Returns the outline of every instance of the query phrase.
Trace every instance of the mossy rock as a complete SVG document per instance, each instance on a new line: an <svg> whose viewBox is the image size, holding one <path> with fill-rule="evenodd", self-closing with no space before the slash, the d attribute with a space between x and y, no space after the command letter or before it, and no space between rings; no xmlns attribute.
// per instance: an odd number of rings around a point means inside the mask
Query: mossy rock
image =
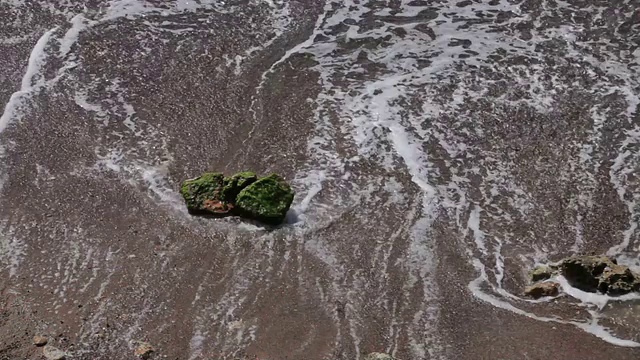
<svg viewBox="0 0 640 360"><path fill-rule="evenodd" d="M289 185L279 176L275 174L259 179L256 173L245 171L226 178L222 173L212 172L205 173L200 177L184 181L181 187L180 192L184 199L189 212L196 215L211 215L219 217L233 215L237 215L270 224L279 224L284 220L295 195Z"/></svg>
<svg viewBox="0 0 640 360"><path fill-rule="evenodd" d="M181 187L180 192L184 199L187 207L190 213L200 214L227 215L231 209L222 196L222 192L224 185L224 176L222 173L210 172L202 174L202 176L184 181Z"/></svg>
<svg viewBox="0 0 640 360"><path fill-rule="evenodd" d="M241 216L259 221L268 224L275 225L283 222L294 198L294 193L285 180L276 174L273 174L256 181L242 190L237 196L235 204L238 212Z"/></svg>
<svg viewBox="0 0 640 360"><path fill-rule="evenodd" d="M259 179L255 173L246 171L234 174L233 176L224 178L224 184L222 190L222 196L224 200L228 202L235 203L236 198L241 191L245 188L253 183Z"/></svg>

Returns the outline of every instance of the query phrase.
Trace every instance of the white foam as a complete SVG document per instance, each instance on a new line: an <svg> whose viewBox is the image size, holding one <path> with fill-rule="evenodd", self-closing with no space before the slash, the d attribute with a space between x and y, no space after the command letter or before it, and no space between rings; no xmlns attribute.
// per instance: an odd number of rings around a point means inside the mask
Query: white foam
<svg viewBox="0 0 640 360"><path fill-rule="evenodd" d="M87 21L83 14L78 14L71 19L72 26L68 29L63 38L60 42L60 57L65 58L68 54L73 46L77 41L81 32L88 27L86 23Z"/></svg>
<svg viewBox="0 0 640 360"><path fill-rule="evenodd" d="M570 324L579 328L607 342L618 346L633 347L640 347L640 343L630 340L619 338L613 335L602 326L598 324L596 313L591 312L592 319L588 322L570 321L554 318L539 316L520 309L508 302L491 295L482 290L482 284L488 284L488 280L484 266L478 259L473 261L473 265L479 273L478 277L470 282L468 286L473 295L479 299L488 303L495 307L510 311L516 314L540 321L547 322L554 322L564 324ZM571 294L576 295L594 302L598 305L602 303L602 299L582 295L575 291L576 289L571 288L565 281L562 285L564 290L569 290ZM563 279L557 279L562 283Z"/></svg>
<svg viewBox="0 0 640 360"><path fill-rule="evenodd" d="M168 166L170 162L165 163L157 166L138 166L137 170L141 172L141 176L147 185L150 191L162 202L166 204L170 204L174 209L184 209L183 200L181 196L172 189L170 183L167 181L169 170Z"/></svg>
<svg viewBox="0 0 640 360"><path fill-rule="evenodd" d="M162 9L148 5L145 1L133 0L111 0L109 6L103 19L101 20L106 21L121 18L130 18L134 16L143 16L147 13L154 12L160 12L164 10Z"/></svg>
<svg viewBox="0 0 640 360"><path fill-rule="evenodd" d="M299 204L293 206L295 210L298 215L302 215L306 212L309 207L311 202L315 196L319 194L322 189L323 182L327 179L325 171L315 171L307 174L303 177L294 180L303 184L310 184L307 190L307 193L304 197Z"/></svg>
<svg viewBox="0 0 640 360"><path fill-rule="evenodd" d="M77 90L74 96L74 100L76 104L86 111L93 112L98 119L103 119L103 125L107 126L109 122L108 114L101 106L90 102L88 97L88 93L85 89Z"/></svg>
<svg viewBox="0 0 640 360"><path fill-rule="evenodd" d="M563 290L566 294L580 300L584 304L588 304L595 305L598 309L602 309L610 302L618 302L630 300L636 300L640 299L640 295L632 293L614 297L598 293L586 292L571 286L563 276L559 276L554 278L561 286Z"/></svg>
<svg viewBox="0 0 640 360"><path fill-rule="evenodd" d="M625 132L625 138L618 149L618 155L611 166L609 173L611 182L616 190L620 199L627 207L628 212L630 213L628 225L627 229L623 233L623 238L621 243L611 247L607 252L607 255L616 256L629 247L631 242L631 238L635 233L639 223L635 219L637 218L638 206L640 202L640 196L635 191L628 199L627 195L628 189L627 179L628 174L632 174L635 170L637 162L640 161L640 152L630 150L634 147L637 147L640 143L640 126L636 125L632 130Z"/></svg>
<svg viewBox="0 0 640 360"><path fill-rule="evenodd" d="M486 255L487 250L485 244L484 236L485 236L484 232L480 228L480 212L481 210L479 206L475 205L473 209L469 215L468 227L473 233L473 237L477 247L482 253Z"/></svg>
<svg viewBox="0 0 640 360"><path fill-rule="evenodd" d="M123 153L119 150L113 150L105 155L96 154L99 160L96 162L95 169L100 170L104 168L116 172L120 172L121 170L120 162L124 157Z"/></svg>
<svg viewBox="0 0 640 360"><path fill-rule="evenodd" d="M29 59L27 68L23 77L20 90L11 95L9 102L6 105L3 113L0 117L0 133L2 133L17 114L19 108L23 103L27 94L33 90L39 88L44 82L44 78L38 79L39 73L47 58L46 47L52 34L56 31L57 27L54 27L43 34L37 42L31 52Z"/></svg>
<svg viewBox="0 0 640 360"><path fill-rule="evenodd" d="M22 35L10 37L6 37L0 38L0 44L5 45L13 45L22 43L30 39L33 36L30 34L24 34L26 35Z"/></svg>
<svg viewBox="0 0 640 360"><path fill-rule="evenodd" d="M196 330L190 341L189 345L190 347L190 351L189 360L195 360L199 359L203 351L203 345L205 340L204 336L200 330Z"/></svg>
<svg viewBox="0 0 640 360"><path fill-rule="evenodd" d="M16 275L26 253L27 247L26 243L20 238L15 235L14 227L1 223L2 229L0 232L0 259L7 269L8 267L10 278Z"/></svg>
<svg viewBox="0 0 640 360"><path fill-rule="evenodd" d="M435 325L439 317L439 309L437 305L438 293L437 283L432 276L435 272L435 267L437 263L434 252L434 244L430 232L431 226L438 216L438 211L441 205L435 196L426 193L418 207L423 217L417 217L411 230L409 246L406 265L408 269L409 280L404 286L405 298L409 298L413 287L416 281L421 280L424 299L414 314L412 326L407 327L407 331L409 336L412 353L415 358L435 358L442 355L442 347L438 330Z"/></svg>
<svg viewBox="0 0 640 360"><path fill-rule="evenodd" d="M425 161L419 154L421 154L420 148L416 141L410 138L404 127L395 124L388 127L390 131L390 135L389 136L394 146L395 150L403 159L412 177L413 182L417 184L429 197L433 197L436 193L435 189L429 182L429 178L431 165Z"/></svg>
<svg viewBox="0 0 640 360"><path fill-rule="evenodd" d="M36 77L40 75L40 71L46 60L47 56L45 49L51 36L58 28L54 27L43 34L37 42L31 52L28 62L27 69L22 80L21 91L25 92L29 90L39 83L43 83L43 80L38 81Z"/></svg>
<svg viewBox="0 0 640 360"><path fill-rule="evenodd" d="M465 28L457 19L477 19L477 11L496 10L515 13L517 17L506 20L505 26L514 25L530 15L520 9L520 5L501 3L494 6L482 4L459 8L452 4L438 4L438 18L430 24L435 34L435 41L414 28L416 23L384 24L372 29L350 24L343 34L334 35L324 31L349 19L358 20L371 10L354 1L344 1L335 5L316 26L313 33L330 37L295 50L314 54L319 64L313 68L319 72L322 92L318 97L315 117L316 131L309 142L310 164L304 171L323 169L328 187L339 178L340 161L334 160L336 136L347 137L361 157L375 161L385 169L407 171L416 185L429 197L442 197L441 207L453 210L461 230L470 230L473 234L466 250L472 261L489 262L492 254L498 285L504 276L503 249L516 243L532 252L523 254L525 259L546 257L545 251L527 238L518 239L508 230L517 219L529 223L529 213L538 210L533 198L513 175L515 165L495 154L462 142L470 136L484 139L474 115L459 111L466 102L487 97L488 85L497 83L473 69L495 65L488 57L501 51L538 58L536 45L550 39L559 39L565 43L570 56L587 61L596 68L624 79L629 84L637 83L615 59L600 61L585 55L575 44L581 40L576 26L564 26L534 34L531 41L522 40L515 33L496 31L492 25L475 24ZM554 109L560 90L567 87L559 77L548 78L544 65L493 67L511 81L510 87L527 93L521 100L509 100L515 93L508 89L507 94L491 100L494 104L512 108L527 104L543 115ZM467 169L448 159L444 159L452 174L450 184L433 186L440 175L430 162L429 153L422 145L433 138L452 160L470 155L483 168ZM593 152L598 150L603 122L603 118L595 118L592 131L580 154L582 171L589 172L597 163L592 161ZM339 44L357 40L378 39L388 36L387 26L402 26L407 32L403 38L395 37L384 47L369 47L350 52ZM370 75L356 60L359 51L365 52L370 60L385 66L385 70L373 76L364 76L364 80L345 79L344 74L351 73ZM630 169L631 158L628 152L616 161L613 168L621 197L626 191L622 181ZM400 2L394 10L395 16L416 16L426 7L410 6L408 0ZM453 39L470 40L469 49L477 54L463 60L458 57L462 52L462 48L449 45ZM452 86L451 100L435 104L430 96L439 95L438 86ZM627 99L627 117L637 106L637 97L632 98L629 86L617 90ZM501 224L488 235L482 227L481 214L491 222ZM406 108L406 100L417 98L423 112L415 113ZM598 96L612 89L611 84L600 81L592 92ZM581 218L576 220L576 251L582 248ZM471 133L457 132L441 117L446 116L455 117L455 125ZM622 245L625 249L637 227L630 223ZM482 196L481 202L466 193L477 186ZM588 179L580 185L585 194L596 185ZM339 128L327 120L327 114L337 113ZM591 206L590 196L585 195L577 206ZM424 68L417 62L427 57L432 64ZM384 16L391 15L384 7L374 15ZM595 333L599 331L597 327L576 324ZM481 184L470 181L471 176L481 175ZM502 296L514 300L518 299L503 291ZM598 335L616 343L605 332ZM473 248L479 251L481 257L475 260ZM635 139L629 139L627 147L636 144ZM595 74L591 68L585 67L585 72ZM480 280L490 285L489 278ZM467 213L468 221L461 223ZM481 209L480 204L490 204ZM314 209L320 211L321 203ZM499 121L514 121L506 118Z"/></svg>

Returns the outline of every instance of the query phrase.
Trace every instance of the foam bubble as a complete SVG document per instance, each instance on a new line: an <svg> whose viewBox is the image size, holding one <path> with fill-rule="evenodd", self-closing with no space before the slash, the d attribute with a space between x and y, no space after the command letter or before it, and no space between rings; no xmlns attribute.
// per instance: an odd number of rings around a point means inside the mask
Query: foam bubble
<svg viewBox="0 0 640 360"><path fill-rule="evenodd" d="M28 65L22 80L20 90L11 95L9 102L6 105L3 113L0 117L0 133L3 132L13 119L20 114L17 112L24 103L26 97L31 91L40 88L43 84L45 79L41 78L40 70L46 61L48 55L46 51L46 47L52 34L57 30L56 26L43 34L39 39L32 50L29 58Z"/></svg>

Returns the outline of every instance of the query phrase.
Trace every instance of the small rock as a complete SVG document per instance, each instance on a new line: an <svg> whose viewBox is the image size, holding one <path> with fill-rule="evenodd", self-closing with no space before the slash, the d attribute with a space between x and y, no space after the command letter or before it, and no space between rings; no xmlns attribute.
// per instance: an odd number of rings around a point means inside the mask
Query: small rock
<svg viewBox="0 0 640 360"><path fill-rule="evenodd" d="M43 355L49 360L64 360L66 355L64 352L57 348L50 345L46 345L43 349Z"/></svg>
<svg viewBox="0 0 640 360"><path fill-rule="evenodd" d="M553 296L557 296L559 292L559 284L554 282L543 282L537 283L532 285L525 288L524 294L535 299L543 297Z"/></svg>
<svg viewBox="0 0 640 360"><path fill-rule="evenodd" d="M549 266L545 265L541 265L533 269L530 273L530 277L532 282L536 282L549 279L552 275L553 271L552 270Z"/></svg>
<svg viewBox="0 0 640 360"><path fill-rule="evenodd" d="M618 265L614 265L605 269L600 277L600 281L598 287L598 291L612 295L621 295L636 291L640 288L640 279L626 266Z"/></svg>
<svg viewBox="0 0 640 360"><path fill-rule="evenodd" d="M390 355L387 354L374 352L369 354L365 357L365 360L394 360L394 358Z"/></svg>
<svg viewBox="0 0 640 360"><path fill-rule="evenodd" d="M154 352L156 350L150 344L145 342L141 342L136 349L135 348L134 354L142 359L149 359Z"/></svg>
<svg viewBox="0 0 640 360"><path fill-rule="evenodd" d="M48 338L44 336L34 336L33 340L33 344L36 346L40 347L46 345L48 342Z"/></svg>

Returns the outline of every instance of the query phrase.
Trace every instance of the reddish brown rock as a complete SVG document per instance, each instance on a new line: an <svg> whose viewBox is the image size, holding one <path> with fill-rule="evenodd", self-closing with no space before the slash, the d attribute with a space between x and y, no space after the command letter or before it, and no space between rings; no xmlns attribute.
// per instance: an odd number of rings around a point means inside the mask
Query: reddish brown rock
<svg viewBox="0 0 640 360"><path fill-rule="evenodd" d="M525 295L530 297L536 299L543 297L556 296L559 294L559 284L554 282L540 282L527 287L524 292Z"/></svg>

